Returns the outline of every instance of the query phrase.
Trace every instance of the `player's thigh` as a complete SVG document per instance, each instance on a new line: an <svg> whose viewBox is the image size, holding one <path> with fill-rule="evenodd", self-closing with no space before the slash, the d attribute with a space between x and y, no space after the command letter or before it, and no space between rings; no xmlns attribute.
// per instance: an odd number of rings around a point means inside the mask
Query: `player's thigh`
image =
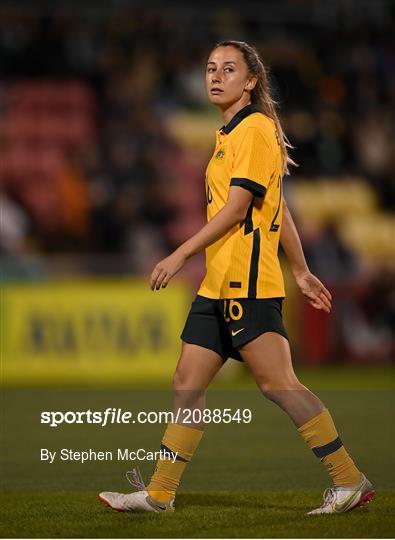
<svg viewBox="0 0 395 540"><path fill-rule="evenodd" d="M243 346L239 347L239 352L243 360L249 367L258 385L262 388L266 387L282 389L287 388L293 388L300 384L294 372L288 339L275 332L265 332Z"/></svg>
<svg viewBox="0 0 395 540"><path fill-rule="evenodd" d="M194 344L187 343L182 341L182 350L174 376L173 383L174 390L205 390L222 366L224 361L220 354L210 349Z"/></svg>

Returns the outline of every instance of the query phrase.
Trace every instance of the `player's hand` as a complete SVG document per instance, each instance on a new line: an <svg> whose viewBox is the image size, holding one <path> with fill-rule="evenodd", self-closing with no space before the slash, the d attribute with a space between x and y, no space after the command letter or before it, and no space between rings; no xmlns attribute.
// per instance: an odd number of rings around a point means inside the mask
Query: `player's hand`
<svg viewBox="0 0 395 540"><path fill-rule="evenodd" d="M150 277L149 283L151 290L158 290L166 287L169 281L184 265L187 259L186 256L177 250L169 256L158 263L155 267Z"/></svg>
<svg viewBox="0 0 395 540"><path fill-rule="evenodd" d="M330 293L318 278L308 271L294 277L302 293L307 299L310 304L315 308L330 313L332 305L331 306L332 297Z"/></svg>

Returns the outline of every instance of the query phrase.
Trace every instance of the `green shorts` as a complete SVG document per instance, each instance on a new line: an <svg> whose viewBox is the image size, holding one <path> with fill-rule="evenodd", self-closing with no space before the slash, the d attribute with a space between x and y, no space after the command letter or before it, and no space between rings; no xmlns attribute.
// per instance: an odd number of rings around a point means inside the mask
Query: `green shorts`
<svg viewBox="0 0 395 540"><path fill-rule="evenodd" d="M275 332L288 339L282 318L282 304L283 298L253 299L237 299L233 300L227 299L211 299L198 295L192 303L191 307L181 338L184 342L201 346L217 352L225 360L229 357L242 361L238 348L266 332Z"/></svg>

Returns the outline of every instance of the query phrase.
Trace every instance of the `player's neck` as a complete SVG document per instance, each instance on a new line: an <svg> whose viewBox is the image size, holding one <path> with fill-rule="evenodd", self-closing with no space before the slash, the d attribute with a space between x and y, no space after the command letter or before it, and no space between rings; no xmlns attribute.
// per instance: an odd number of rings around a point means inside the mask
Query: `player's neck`
<svg viewBox="0 0 395 540"><path fill-rule="evenodd" d="M238 112L245 107L250 104L251 104L251 100L241 99L240 100L234 103L222 111L224 123L224 125L227 125Z"/></svg>

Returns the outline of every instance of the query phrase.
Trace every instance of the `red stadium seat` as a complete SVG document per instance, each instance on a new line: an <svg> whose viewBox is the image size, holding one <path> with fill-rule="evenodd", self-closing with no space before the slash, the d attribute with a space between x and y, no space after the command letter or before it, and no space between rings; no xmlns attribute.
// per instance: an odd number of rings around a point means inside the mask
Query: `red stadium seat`
<svg viewBox="0 0 395 540"><path fill-rule="evenodd" d="M17 82L6 86L5 98L6 110L4 121L5 148L2 152L1 176L3 184L10 185L38 221L38 226L47 232L56 228L59 221L59 204L57 192L57 177L66 159L66 153L70 148L89 144L95 136L95 103L94 96L86 83L77 80L61 81L42 80Z"/></svg>

